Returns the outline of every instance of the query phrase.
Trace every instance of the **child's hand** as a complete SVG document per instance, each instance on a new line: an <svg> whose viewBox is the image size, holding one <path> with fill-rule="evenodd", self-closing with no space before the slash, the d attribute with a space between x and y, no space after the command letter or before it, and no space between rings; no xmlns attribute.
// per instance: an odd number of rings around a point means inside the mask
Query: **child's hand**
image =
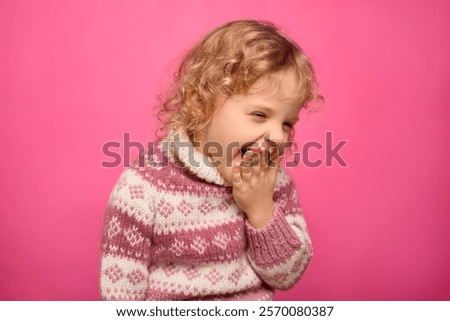
<svg viewBox="0 0 450 321"><path fill-rule="evenodd" d="M234 164L232 171L233 197L241 210L245 212L250 223L253 227L258 228L264 227L268 223L272 216L274 209L273 192L275 184L278 167L282 157L273 152L271 158L275 156L274 160L269 158L269 152L266 147L261 146L256 148L252 148L245 153L240 164L238 163Z"/></svg>

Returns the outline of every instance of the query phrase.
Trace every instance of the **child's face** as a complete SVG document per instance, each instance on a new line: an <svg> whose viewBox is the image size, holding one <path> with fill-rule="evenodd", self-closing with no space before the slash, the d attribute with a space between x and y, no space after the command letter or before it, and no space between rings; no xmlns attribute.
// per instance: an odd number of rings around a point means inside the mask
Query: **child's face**
<svg viewBox="0 0 450 321"><path fill-rule="evenodd" d="M216 149L211 147L206 154L211 157L213 161L221 161L218 170L230 184L233 163L240 162L241 158L241 147L250 142L256 142L261 143L270 138L270 143L277 147L282 143L287 141L294 125L298 120L300 107L291 101L297 85L297 81L291 71L279 78L279 86L267 89L264 79L259 80L255 85L251 87L247 95L232 95L221 105L217 107L213 114L211 122L205 134L196 136L196 140L201 142L200 151L205 151L204 146L205 142L215 142L221 145L223 153L216 153Z"/></svg>

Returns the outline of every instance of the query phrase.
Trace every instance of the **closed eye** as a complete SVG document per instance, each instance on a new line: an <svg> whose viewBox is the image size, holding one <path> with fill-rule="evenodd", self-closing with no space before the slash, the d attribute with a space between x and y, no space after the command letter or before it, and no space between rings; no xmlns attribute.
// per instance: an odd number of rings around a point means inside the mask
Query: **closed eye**
<svg viewBox="0 0 450 321"><path fill-rule="evenodd" d="M293 123L284 123L283 125L289 128L290 129L291 129L295 126L294 125Z"/></svg>
<svg viewBox="0 0 450 321"><path fill-rule="evenodd" d="M265 116L267 115L261 112L254 112L250 115L253 117L259 120L267 119L265 118L268 116Z"/></svg>

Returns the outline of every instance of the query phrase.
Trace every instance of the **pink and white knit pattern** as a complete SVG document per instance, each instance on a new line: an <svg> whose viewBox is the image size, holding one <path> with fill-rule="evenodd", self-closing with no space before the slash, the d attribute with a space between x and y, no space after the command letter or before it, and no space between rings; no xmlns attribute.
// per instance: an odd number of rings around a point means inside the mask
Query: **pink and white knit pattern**
<svg viewBox="0 0 450 321"><path fill-rule="evenodd" d="M275 211L271 220L264 228L254 229L233 200L231 187L226 185L217 170L205 165L203 155L195 151L193 156L200 164L197 168L189 164L188 157L181 152L174 154L173 149L165 150L161 142L150 157L157 163L169 156L168 166L161 167L149 165L149 154L144 154L144 166L139 166L138 158L129 168L124 170L112 191L106 211L102 241L101 272L101 299L106 300L271 300L275 289L287 289L295 285L305 270L312 256L312 249L305 222L298 203L295 187L287 174L281 168L278 174L274 193ZM183 141L189 142L187 136L182 134ZM171 140L173 135L166 139Z"/></svg>

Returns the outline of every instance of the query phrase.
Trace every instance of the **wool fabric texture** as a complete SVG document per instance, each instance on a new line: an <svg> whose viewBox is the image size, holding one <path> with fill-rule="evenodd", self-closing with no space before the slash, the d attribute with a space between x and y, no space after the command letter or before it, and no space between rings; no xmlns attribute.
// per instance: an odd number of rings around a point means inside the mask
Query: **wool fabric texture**
<svg viewBox="0 0 450 321"><path fill-rule="evenodd" d="M275 205L273 216L264 228L254 229L233 200L232 189L205 155L195 150L186 134L180 131L171 133L157 144L153 150L149 150L124 169L113 189L105 212L101 248L100 299L108 300L272 300L275 289L287 289L293 287L306 269L312 256L311 243L293 182L281 166L278 172L273 197Z"/></svg>

